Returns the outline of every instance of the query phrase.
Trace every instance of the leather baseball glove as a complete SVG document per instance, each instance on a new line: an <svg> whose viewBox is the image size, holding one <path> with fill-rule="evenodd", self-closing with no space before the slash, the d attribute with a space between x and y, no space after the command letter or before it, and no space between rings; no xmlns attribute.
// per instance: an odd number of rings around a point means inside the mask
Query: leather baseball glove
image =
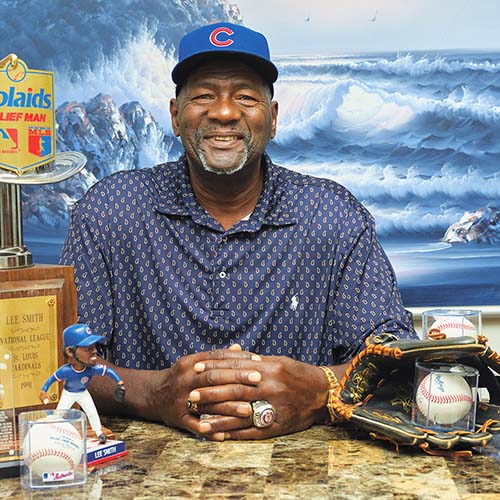
<svg viewBox="0 0 500 500"><path fill-rule="evenodd" d="M430 454L440 455L471 456L473 448L484 446L490 441L494 432L500 432L500 405L500 388L494 372L490 368L500 373L500 356L486 345L486 338L461 337L436 340L399 340L392 334L367 338L365 349L352 360L337 390L330 394L328 406L337 421L351 422L361 429L369 431L372 438L386 440L394 443L397 449L402 445L416 446ZM472 431L458 431L440 432L412 424L412 412L415 363L417 359L428 362L459 363L477 368L480 374L478 386L487 388L490 396L489 404L477 403L476 429Z"/></svg>

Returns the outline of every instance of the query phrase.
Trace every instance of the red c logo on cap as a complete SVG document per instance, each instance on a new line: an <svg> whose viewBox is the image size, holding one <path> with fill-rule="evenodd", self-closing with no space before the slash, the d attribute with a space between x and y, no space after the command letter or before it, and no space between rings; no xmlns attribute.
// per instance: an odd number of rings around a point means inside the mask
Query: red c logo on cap
<svg viewBox="0 0 500 500"><path fill-rule="evenodd" d="M210 35L209 39L212 44L217 47L225 47L233 44L233 40L229 38L222 40L218 40L217 36L221 33L224 33L229 36L233 35L235 33L229 28L225 27L221 27L214 30Z"/></svg>

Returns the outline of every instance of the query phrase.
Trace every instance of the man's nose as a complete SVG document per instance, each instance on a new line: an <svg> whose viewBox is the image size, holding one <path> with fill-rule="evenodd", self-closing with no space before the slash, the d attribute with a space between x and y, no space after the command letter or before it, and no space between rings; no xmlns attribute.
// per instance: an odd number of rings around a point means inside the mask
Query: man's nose
<svg viewBox="0 0 500 500"><path fill-rule="evenodd" d="M211 119L216 120L220 122L229 122L238 120L241 116L241 109L235 101L231 96L218 96L212 104L209 109L208 116Z"/></svg>

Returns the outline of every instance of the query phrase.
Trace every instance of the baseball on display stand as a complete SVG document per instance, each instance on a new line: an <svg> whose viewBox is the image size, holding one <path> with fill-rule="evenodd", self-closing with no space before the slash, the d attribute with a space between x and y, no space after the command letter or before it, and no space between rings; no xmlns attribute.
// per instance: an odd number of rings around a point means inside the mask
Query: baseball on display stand
<svg viewBox="0 0 500 500"><path fill-rule="evenodd" d="M425 376L419 384L415 396L415 401L418 409L425 418L433 425L452 425L464 418L470 411L474 402L472 392L470 387L466 380L460 375L456 373L433 372Z"/></svg>
<svg viewBox="0 0 500 500"><path fill-rule="evenodd" d="M31 468L31 472L41 477L48 473L73 471L80 463L84 450L84 441L79 431L71 423L61 422L42 422L36 423L30 428L23 441L23 457L25 464Z"/></svg>
<svg viewBox="0 0 500 500"><path fill-rule="evenodd" d="M464 317L460 316L450 316L437 319L431 324L429 332L438 332L446 335L446 338L455 337L468 336L477 337L478 332L476 326L471 321Z"/></svg>

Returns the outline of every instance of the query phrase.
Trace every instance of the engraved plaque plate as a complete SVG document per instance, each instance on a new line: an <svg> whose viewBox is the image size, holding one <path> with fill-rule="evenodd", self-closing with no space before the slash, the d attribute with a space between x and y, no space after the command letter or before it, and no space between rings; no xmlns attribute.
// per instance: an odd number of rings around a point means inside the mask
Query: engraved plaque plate
<svg viewBox="0 0 500 500"><path fill-rule="evenodd" d="M14 392L16 396L15 407L20 407L32 406L40 404L39 397L40 390L44 382L57 368L58 364L57 298L54 294L35 297L23 297L0 300L0 347L9 349L12 355L12 361ZM57 384L49 395L51 402L58 401ZM11 395L7 394L4 403L6 408L14 407Z"/></svg>

